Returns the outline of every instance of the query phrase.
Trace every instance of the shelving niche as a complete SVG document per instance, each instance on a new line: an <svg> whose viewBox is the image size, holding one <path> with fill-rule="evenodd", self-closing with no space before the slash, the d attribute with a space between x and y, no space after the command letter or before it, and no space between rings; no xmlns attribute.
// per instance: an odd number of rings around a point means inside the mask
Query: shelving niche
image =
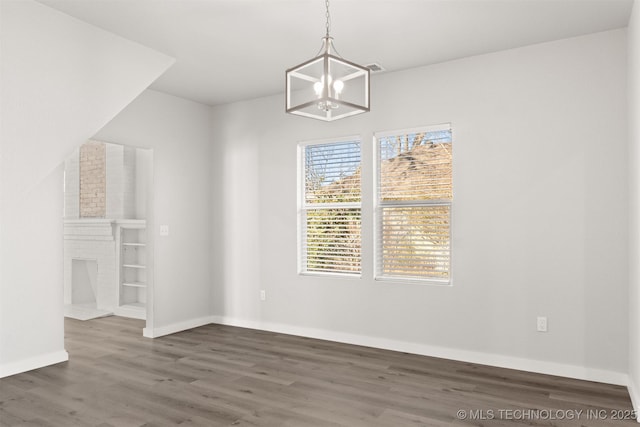
<svg viewBox="0 0 640 427"><path fill-rule="evenodd" d="M119 224L118 242L119 256L118 305L115 311L116 315L140 319L146 319L147 284L147 250L146 227L145 221L137 220Z"/></svg>

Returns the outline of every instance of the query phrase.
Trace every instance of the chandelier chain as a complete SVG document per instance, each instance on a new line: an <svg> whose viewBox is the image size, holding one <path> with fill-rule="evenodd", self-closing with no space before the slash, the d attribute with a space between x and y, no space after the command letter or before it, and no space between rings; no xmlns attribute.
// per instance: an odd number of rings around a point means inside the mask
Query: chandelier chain
<svg viewBox="0 0 640 427"><path fill-rule="evenodd" d="M325 2L326 12L325 17L326 15L326 37L329 38L330 36L330 23L331 23L330 19L329 4L329 0L326 0Z"/></svg>
<svg viewBox="0 0 640 427"><path fill-rule="evenodd" d="M369 94L370 90L369 77L369 72L367 68L345 60L340 55L335 49L330 33L331 29L330 0L324 0L325 6L325 27L326 31L320 50L315 57L286 71L286 113L318 119L325 121L331 121L370 111Z"/></svg>

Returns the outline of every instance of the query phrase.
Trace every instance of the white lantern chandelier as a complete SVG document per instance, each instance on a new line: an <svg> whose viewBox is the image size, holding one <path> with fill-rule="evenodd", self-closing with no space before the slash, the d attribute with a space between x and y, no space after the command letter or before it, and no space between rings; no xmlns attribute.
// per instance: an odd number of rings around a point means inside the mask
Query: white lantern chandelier
<svg viewBox="0 0 640 427"><path fill-rule="evenodd" d="M312 59L287 70L286 75L286 112L292 114L323 120L330 121L370 111L370 69L343 59L337 52L333 44L333 40L330 36L330 24L329 1L326 0L326 32L319 55Z"/></svg>

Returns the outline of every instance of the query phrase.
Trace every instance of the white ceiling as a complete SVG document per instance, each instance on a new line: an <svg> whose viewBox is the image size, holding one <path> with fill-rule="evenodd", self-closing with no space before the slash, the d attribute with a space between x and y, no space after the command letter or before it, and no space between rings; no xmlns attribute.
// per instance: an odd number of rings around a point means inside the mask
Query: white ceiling
<svg viewBox="0 0 640 427"><path fill-rule="evenodd" d="M152 85L154 89L211 105L275 94L283 92L285 70L312 57L318 52L325 29L324 0L38 0L42 3L89 23L174 57L177 63ZM537 43L623 27L627 25L633 0L332 0L330 6L332 25L331 31L337 50L344 58L364 65L374 62L381 64L388 72Z"/></svg>

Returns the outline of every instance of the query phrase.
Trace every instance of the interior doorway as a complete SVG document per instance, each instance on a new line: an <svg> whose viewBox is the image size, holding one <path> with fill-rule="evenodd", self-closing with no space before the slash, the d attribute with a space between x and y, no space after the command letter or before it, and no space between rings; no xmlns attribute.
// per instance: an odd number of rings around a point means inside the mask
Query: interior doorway
<svg viewBox="0 0 640 427"><path fill-rule="evenodd" d="M153 249L152 233L147 233L150 223L152 205L150 196L153 183L153 151L104 141L90 140L75 150L65 162L64 187L64 316L82 321L112 315L146 320L148 326L153 302L151 289L153 284Z"/></svg>

